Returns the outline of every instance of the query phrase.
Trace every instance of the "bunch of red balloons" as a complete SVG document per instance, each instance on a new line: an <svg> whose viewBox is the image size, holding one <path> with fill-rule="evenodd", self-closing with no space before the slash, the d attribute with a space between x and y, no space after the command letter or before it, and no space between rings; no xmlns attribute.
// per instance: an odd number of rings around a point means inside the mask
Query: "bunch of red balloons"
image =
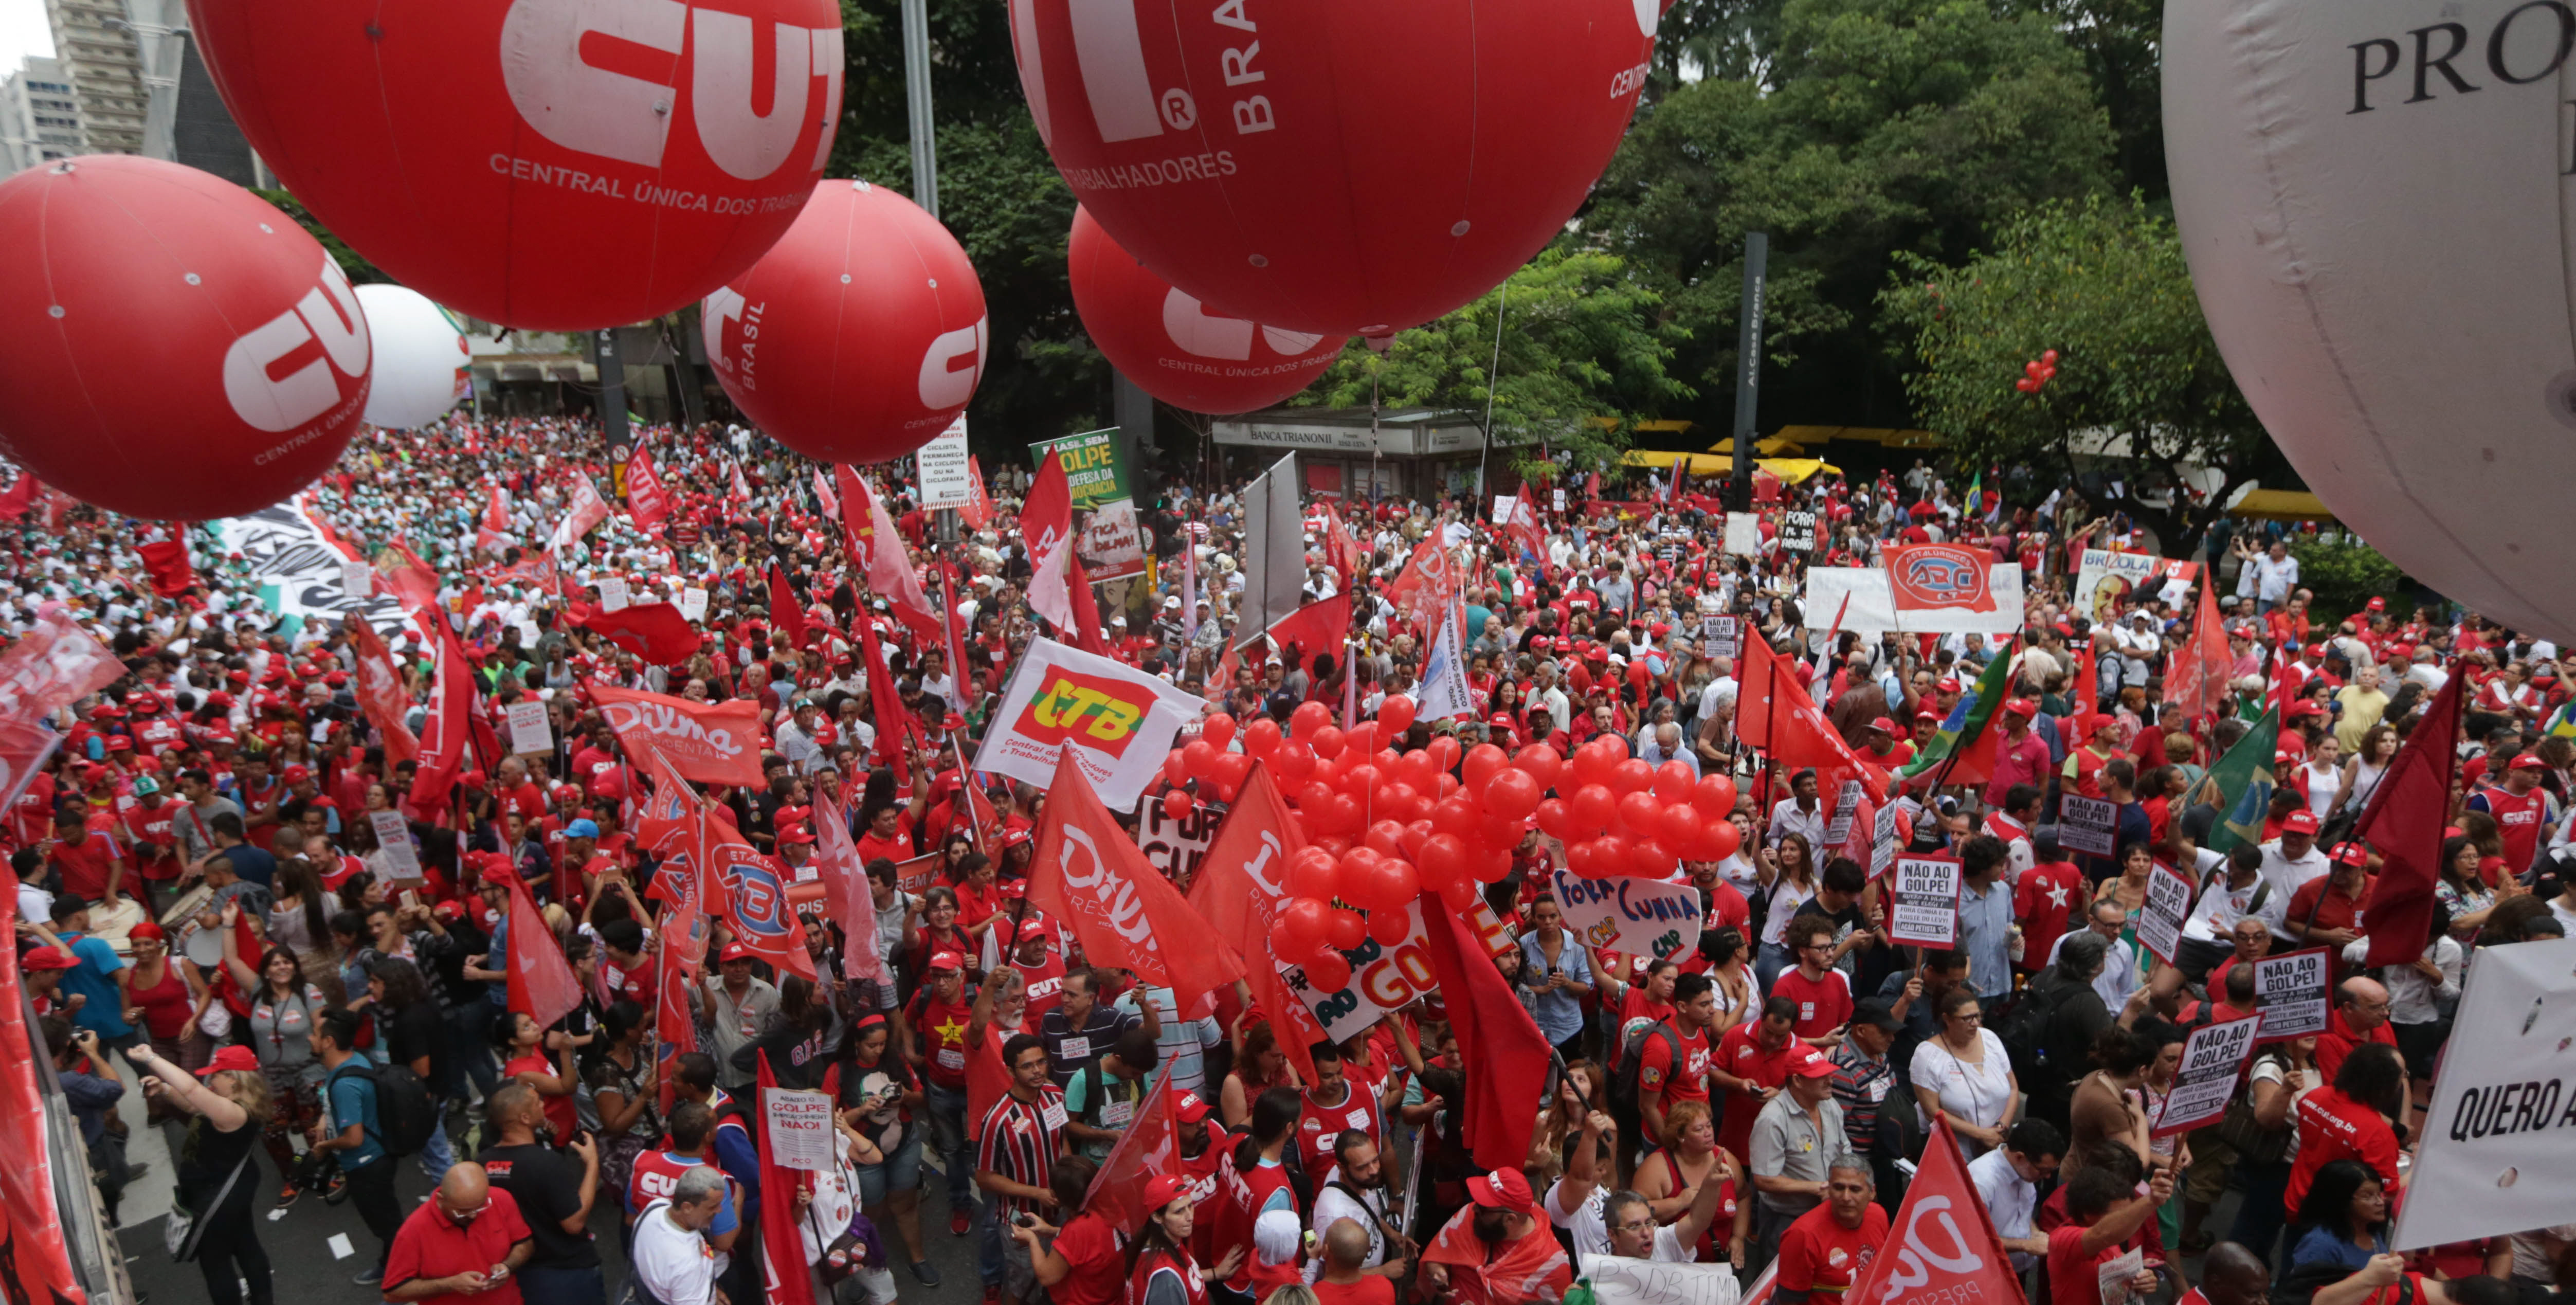
<svg viewBox="0 0 2576 1305"><path fill-rule="evenodd" d="M2028 394L2036 394L2057 372L2058 351L2049 348L2039 358L2025 363L2025 375L2015 381L2016 390Z"/></svg>
<svg viewBox="0 0 2576 1305"><path fill-rule="evenodd" d="M1454 737L1433 737L1425 747L1398 752L1385 741L1402 735L1415 720L1416 703L1401 696L1387 698L1374 719L1344 731L1323 703L1305 703L1292 714L1289 730L1264 717L1240 727L1242 751L1230 751L1239 724L1222 713L1207 718L1202 734L1166 758L1164 809L1178 820L1194 805L1187 783L1225 803L1235 800L1256 759L1271 770L1309 842L1285 866L1286 907L1279 917L1274 954L1303 966L1310 981L1329 991L1347 985L1351 967L1343 954L1371 939L1393 947L1411 931L1410 904L1428 890L1454 911L1471 910L1483 885L1504 880L1532 823L1566 844L1569 869L1587 878L1668 876L1682 858L1718 860L1735 852L1740 833L1727 818L1736 803L1735 785L1722 775L1700 779L1680 760L1658 768L1628 756L1623 740L1605 737L1565 757L1544 742L1510 753L1490 743L1464 750Z"/></svg>

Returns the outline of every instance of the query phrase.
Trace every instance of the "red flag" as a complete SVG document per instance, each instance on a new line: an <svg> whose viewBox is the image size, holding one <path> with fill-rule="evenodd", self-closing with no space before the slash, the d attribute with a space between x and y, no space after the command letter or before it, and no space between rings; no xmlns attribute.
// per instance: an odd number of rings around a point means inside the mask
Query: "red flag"
<svg viewBox="0 0 2576 1305"><path fill-rule="evenodd" d="M981 1123L995 1102L1011 1090L1012 1079L1001 1053L1006 1039L1002 1030L987 1027L980 1042L968 1049L966 1070L967 1130L970 1141L981 1142Z"/></svg>
<svg viewBox="0 0 2576 1305"><path fill-rule="evenodd" d="M981 529L991 522L993 514L992 504L977 459L970 454L969 462L970 480L970 503L958 510L961 520L973 529Z"/></svg>
<svg viewBox="0 0 2576 1305"><path fill-rule="evenodd" d="M672 505L670 496L661 484L647 449L638 446L628 461L625 478L630 515L638 529L648 533L656 533L670 513Z"/></svg>
<svg viewBox="0 0 2576 1305"><path fill-rule="evenodd" d="M804 612L781 566L773 560L768 569L767 583L771 622L778 636L791 648L804 648L808 640Z"/></svg>
<svg viewBox="0 0 2576 1305"><path fill-rule="evenodd" d="M683 778L701 783L754 788L762 786L760 704L747 698L709 704L586 681L584 687L628 753L662 757Z"/></svg>
<svg viewBox="0 0 2576 1305"><path fill-rule="evenodd" d="M567 516L558 525L548 544L548 552L558 552L579 540L609 515L611 510L588 475L575 472L572 477L573 487Z"/></svg>
<svg viewBox="0 0 2576 1305"><path fill-rule="evenodd" d="M873 629L862 629L858 639L865 661L875 732L872 750L874 759L891 767L899 790L909 785L909 764L903 742L922 730L901 700L885 657L882 640Z"/></svg>
<svg viewBox="0 0 2576 1305"><path fill-rule="evenodd" d="M1549 1072L1552 1047L1488 958L1481 943L1435 893L1421 897L1421 911L1427 928L1425 947L1456 1036L1462 1063L1477 1067L1467 1081L1462 1135L1478 1165L1493 1171L1525 1162Z"/></svg>
<svg viewBox="0 0 2576 1305"><path fill-rule="evenodd" d="M1346 583L1365 569L1368 553L1356 540L1336 508L1327 502L1324 506L1326 521L1326 551L1343 577Z"/></svg>
<svg viewBox="0 0 2576 1305"><path fill-rule="evenodd" d="M1221 941L1231 945L1248 961L1246 980L1259 1007L1269 1015L1281 1050L1307 1083L1316 1081L1309 1048L1326 1035L1280 975L1270 945L1288 898L1284 886L1285 863L1306 845L1306 839L1281 798L1266 766L1256 761L1227 818L1206 851L1187 897Z"/></svg>
<svg viewBox="0 0 2576 1305"><path fill-rule="evenodd" d="M634 604L612 612L577 603L568 608L568 615L574 623L599 633L615 645L658 665L679 665L698 652L702 637L674 605L667 603Z"/></svg>
<svg viewBox="0 0 2576 1305"><path fill-rule="evenodd" d="M357 657L356 697L364 714L382 737L387 768L419 757L420 745L405 723L409 702L408 692L384 642L368 621L361 619L351 624L352 641Z"/></svg>
<svg viewBox="0 0 2576 1305"><path fill-rule="evenodd" d="M1035 482L1024 499L1019 521L1024 544L1033 562L1046 556L1071 533L1071 501L1068 481L1059 457L1042 458Z"/></svg>
<svg viewBox="0 0 2576 1305"><path fill-rule="evenodd" d="M1998 606L1990 585L1989 553L1957 544L1890 545L1884 548L1884 559L1892 590L1894 608L1898 614L1947 611L1995 612Z"/></svg>
<svg viewBox="0 0 2576 1305"><path fill-rule="evenodd" d="M1442 532L1436 528L1416 549L1396 580L1388 587L1387 597L1420 631L1435 631L1460 583L1451 555L1442 545Z"/></svg>
<svg viewBox="0 0 2576 1305"><path fill-rule="evenodd" d="M1181 1010L1246 975L1241 958L1144 857L1134 839L1106 811L1068 748L1059 760L1040 826L1026 891L1029 905L1071 925L1092 964L1134 970L1148 985L1172 988Z"/></svg>
<svg viewBox="0 0 2576 1305"><path fill-rule="evenodd" d="M1173 1097L1178 1093L1167 1074L1150 1092L1098 1170L1082 1207L1117 1229L1123 1237L1133 1237L1143 1226L1147 1212L1144 1189L1153 1177L1179 1175L1181 1165L1174 1119Z"/></svg>
<svg viewBox="0 0 2576 1305"><path fill-rule="evenodd" d="M497 484L491 486L482 525L483 529L495 535L509 534L511 523L508 511L508 494L504 488Z"/></svg>
<svg viewBox="0 0 2576 1305"><path fill-rule="evenodd" d="M730 485L729 503L748 504L751 500L751 494L738 461L729 459Z"/></svg>
<svg viewBox="0 0 2576 1305"><path fill-rule="evenodd" d="M47 715L111 684L124 675L123 664L112 651L76 623L62 603L43 603L35 624L0 656L0 716L30 720Z"/></svg>
<svg viewBox="0 0 2576 1305"><path fill-rule="evenodd" d="M0 493L0 519L15 521L21 520L34 501L37 479L30 473L23 470L5 493Z"/></svg>
<svg viewBox="0 0 2576 1305"><path fill-rule="evenodd" d="M2188 718L2209 719L2216 716L2224 703L2228 673L2234 662L2216 606L2213 585L2203 582L2190 638L2172 656L2164 682L2164 701L2179 707Z"/></svg>
<svg viewBox="0 0 2576 1305"><path fill-rule="evenodd" d="M813 474L813 487L820 509L827 518L838 519L843 515L838 497L833 490L830 478L821 467L817 467Z"/></svg>
<svg viewBox="0 0 2576 1305"><path fill-rule="evenodd" d="M839 468L845 524L870 590L887 600L895 616L927 640L942 638L942 626L937 613L927 596L892 519L871 485L845 465Z"/></svg>
<svg viewBox="0 0 2576 1305"><path fill-rule="evenodd" d="M786 891L787 877L782 867L746 842L732 825L720 821L665 761L654 757L655 808L670 814L647 825L644 832L664 860L679 874L695 876L699 900L728 925L737 940L770 965L815 980L817 976Z"/></svg>
<svg viewBox="0 0 2576 1305"><path fill-rule="evenodd" d="M797 1197L800 1189L810 1190L811 1180L804 1172L780 1165L774 1147L760 1145L760 1210L764 1273L764 1305L815 1305L799 1224ZM757 1127L766 1120L769 1098L778 1088L765 1051L758 1053L757 1082L759 1108L752 1123ZM843 1229L818 1229L818 1240L827 1244ZM836 1136L830 1141L836 1149L842 1144Z"/></svg>
<svg viewBox="0 0 2576 1305"><path fill-rule="evenodd" d="M393 596L425 634L433 634L443 623L439 614L437 573L404 545L394 542L378 552L373 563L383 590Z"/></svg>
<svg viewBox="0 0 2576 1305"><path fill-rule="evenodd" d="M1741 642L1742 662L1740 687L1733 729L1742 744L1759 749L1769 749L1772 737L1773 703L1781 687L1794 679L1794 667L1781 668L1779 658L1759 632L1748 628L1746 636Z"/></svg>
<svg viewBox="0 0 2576 1305"><path fill-rule="evenodd" d="M1068 595L1074 619L1074 644L1083 650L1104 657L1113 655L1106 642L1087 571L1073 545L1067 543Z"/></svg>
<svg viewBox="0 0 2576 1305"><path fill-rule="evenodd" d="M436 665L432 695L418 767L409 800L419 817L428 821L443 812L453 782L469 766L473 743L471 723L476 695L471 666L454 636L441 624L436 633Z"/></svg>
<svg viewBox="0 0 2576 1305"><path fill-rule="evenodd" d="M2412 964L2429 942L2431 912L2453 789L2464 674L2454 672L2391 761L2354 828L2353 839L2368 840L2385 861L2373 882L2362 916L2370 944L2364 964L2371 967Z"/></svg>
<svg viewBox="0 0 2576 1305"><path fill-rule="evenodd" d="M659 951L656 968L656 1074L660 1109L667 1115L672 1106L678 1056L699 1050L695 1035L695 995L709 931L689 876L670 876L678 886L678 902L664 913L659 925Z"/></svg>
<svg viewBox="0 0 2576 1305"><path fill-rule="evenodd" d="M1353 601L1350 593L1346 591L1331 598L1307 604L1271 626L1268 633L1282 650L1293 644L1298 648L1299 666L1310 666L1315 655L1329 653L1338 658L1350 628Z"/></svg>
<svg viewBox="0 0 2576 1305"><path fill-rule="evenodd" d="M0 1057L0 1143L14 1159L0 1168L0 1272L14 1301L82 1303L88 1300L69 1264L60 1214L55 1202L52 1167L45 1127L45 1105L35 1077L35 1061L25 1053ZM33 1031L25 1024L26 1005L21 986L18 942L13 927L0 923L0 1037L11 1048L27 1048ZM0 912L0 921L15 920L15 898Z"/></svg>
<svg viewBox="0 0 2576 1305"><path fill-rule="evenodd" d="M511 926L508 939L507 1008L530 1015L539 1028L548 1028L582 1004L582 990L524 883L513 876L509 884Z"/></svg>
<svg viewBox="0 0 2576 1305"><path fill-rule="evenodd" d="M853 841L845 808L834 798L818 789L813 795L813 828L816 838L814 863L820 871L830 918L844 924L843 972L846 978L891 983L893 978L878 947L872 891Z"/></svg>
<svg viewBox="0 0 2576 1305"><path fill-rule="evenodd" d="M1842 1298L1856 1303L1900 1296L1919 1301L1970 1300L1998 1303L2022 1301L2021 1286L1984 1203L1970 1179L1950 1126L1940 1118L1885 1239Z"/></svg>
<svg viewBox="0 0 2576 1305"><path fill-rule="evenodd" d="M182 594L198 583L184 544L175 540L164 539L140 544L138 550L157 596L167 598Z"/></svg>

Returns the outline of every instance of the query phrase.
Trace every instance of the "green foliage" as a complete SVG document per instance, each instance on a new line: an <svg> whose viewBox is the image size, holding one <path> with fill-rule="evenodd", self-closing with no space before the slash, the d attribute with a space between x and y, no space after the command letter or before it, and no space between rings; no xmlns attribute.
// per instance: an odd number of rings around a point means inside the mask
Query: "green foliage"
<svg viewBox="0 0 2576 1305"><path fill-rule="evenodd" d="M2071 438L2081 431L2126 436L2131 455L2158 469L2186 460L2220 468L2239 480L2265 446L2263 430L2236 388L2202 317L2174 226L2138 201L2093 198L2043 205L2007 223L1994 247L1951 267L1918 255L1900 254L1883 300L1887 325L1917 368L1906 380L1917 414L1927 427L1945 436L1961 465L2071 467ZM2057 376L2034 396L2014 388L2026 364L2051 348L2059 351ZM2134 498L2144 477L2131 475L2129 511L2157 519Z"/></svg>
<svg viewBox="0 0 2576 1305"><path fill-rule="evenodd" d="M1701 419L1722 427L1732 394L1743 234L1760 229L1771 237L1765 361L1788 370L1765 378L1764 412L1799 421L1910 425L1897 372L1877 341L1875 298L1895 253L1962 258L2012 215L2049 200L2096 193L2110 186L2114 137L2088 83L2080 55L2045 16L2004 12L1980 0L1789 0L1775 6L1738 3L1681 5L1683 40L1706 48L1715 68L1745 71L1746 80L1709 77L1668 92L1637 122L1603 179L1583 223L1666 300L1667 317L1690 337L1674 361L1675 374L1702 386Z"/></svg>
<svg viewBox="0 0 2576 1305"><path fill-rule="evenodd" d="M2390 612L2405 612L2416 604L2419 586L2393 563L2359 538L2332 532L2293 540L2288 548L2299 564L2300 584L2316 594L2311 615L2325 621L2339 620L2343 614L2362 611L2372 597L2383 598Z"/></svg>
<svg viewBox="0 0 2576 1305"><path fill-rule="evenodd" d="M1290 402L1334 406L1428 407L1455 410L1473 417L1494 444L1519 447L1524 463L1536 458L1541 440L1551 452L1570 452L1579 471L1614 467L1634 422L1691 397L1692 388L1668 374L1667 364L1687 336L1661 312L1662 299L1610 254L1560 241L1517 272L1500 288L1432 323L1398 333L1383 355L1354 338L1320 381ZM1499 370L1495 367L1498 313L1501 325ZM1610 418L1607 429L1590 419Z"/></svg>
<svg viewBox="0 0 2576 1305"><path fill-rule="evenodd" d="M349 247L315 217L288 191L281 189L262 189L253 192L291 217L321 244L354 284L387 283L394 280Z"/></svg>

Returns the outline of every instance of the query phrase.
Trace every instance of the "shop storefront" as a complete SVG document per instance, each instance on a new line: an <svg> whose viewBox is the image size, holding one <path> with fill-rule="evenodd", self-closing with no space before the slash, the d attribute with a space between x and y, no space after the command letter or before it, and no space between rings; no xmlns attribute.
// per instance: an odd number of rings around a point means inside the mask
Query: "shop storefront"
<svg viewBox="0 0 2576 1305"><path fill-rule="evenodd" d="M1230 474L1253 475L1283 452L1297 451L1307 492L1350 499L1471 497L1480 494L1480 484L1490 484L1496 493L1508 493L1520 482L1511 455L1499 444L1488 450L1481 430L1465 413L1419 408L1372 413L1367 409L1270 409L1216 421L1211 428L1212 441L1224 451Z"/></svg>

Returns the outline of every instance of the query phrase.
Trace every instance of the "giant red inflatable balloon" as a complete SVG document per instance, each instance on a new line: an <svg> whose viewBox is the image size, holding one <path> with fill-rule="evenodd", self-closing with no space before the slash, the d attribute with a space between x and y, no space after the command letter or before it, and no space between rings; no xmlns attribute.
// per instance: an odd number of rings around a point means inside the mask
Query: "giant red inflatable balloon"
<svg viewBox="0 0 2576 1305"><path fill-rule="evenodd" d="M823 172L840 115L844 66L840 7L831 0L729 0L723 7L668 0L487 0L483 3L386 5L349 0L190 0L193 36L234 119L282 184L348 244L403 283L456 310L516 327L556 330L599 328L651 318L698 300L752 263L788 228Z"/></svg>
<svg viewBox="0 0 2576 1305"><path fill-rule="evenodd" d="M825 462L871 463L902 457L943 432L965 408L981 376L987 341L984 298L973 267L949 230L906 197L867 182L835 180L822 183L792 229L757 264L710 295L701 312L707 357L727 393L756 424L794 450Z"/></svg>
<svg viewBox="0 0 2576 1305"><path fill-rule="evenodd" d="M358 426L370 391L371 341L361 305L336 263L295 221L238 186L198 170L132 155L71 158L24 171L0 185L0 449L47 483L91 503L139 518L197 520L250 513L283 500L329 468Z"/></svg>
<svg viewBox="0 0 2576 1305"><path fill-rule="evenodd" d="M1230 415L1271 406L1306 388L1336 357L1348 336L1299 332L1215 313L1144 266L1116 245L1084 210L1077 208L1067 251L1073 301L1088 333L1107 360L1151 395L1180 409Z"/></svg>
<svg viewBox="0 0 2576 1305"><path fill-rule="evenodd" d="M1220 313L1299 332L1376 334L1429 321L1488 291L1559 233L1619 144L1646 74L1659 9L1654 0L1322 0L1147 8L1133 0L1010 0L1011 31L1023 86L1040 134L1075 195L1119 245L1165 279Z"/></svg>

